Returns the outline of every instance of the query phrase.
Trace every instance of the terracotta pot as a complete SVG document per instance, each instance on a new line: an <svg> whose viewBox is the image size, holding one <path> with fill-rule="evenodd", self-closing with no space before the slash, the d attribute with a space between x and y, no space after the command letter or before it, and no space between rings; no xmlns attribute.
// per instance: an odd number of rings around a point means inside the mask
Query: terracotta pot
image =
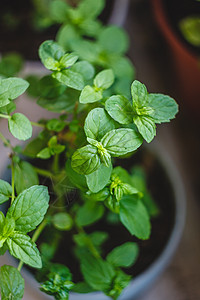
<svg viewBox="0 0 200 300"><path fill-rule="evenodd" d="M199 58L188 49L186 44L184 44L180 38L173 29L170 23L170 20L167 14L165 9L163 0L151 0L154 14L158 25L169 46L171 52L174 68L176 79L175 83L180 97L180 105L182 101L185 103L186 107L194 112L199 114L200 105L200 101L199 97L200 93L200 69Z"/></svg>

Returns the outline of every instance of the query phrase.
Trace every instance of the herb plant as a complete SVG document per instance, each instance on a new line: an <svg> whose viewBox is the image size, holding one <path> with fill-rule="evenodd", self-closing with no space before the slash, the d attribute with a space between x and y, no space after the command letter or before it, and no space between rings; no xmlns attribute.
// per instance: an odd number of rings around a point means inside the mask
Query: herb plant
<svg viewBox="0 0 200 300"><path fill-rule="evenodd" d="M0 117L7 119L9 132L18 140L29 140L32 135L32 126L37 126L42 130L23 147L19 146L13 147L7 138L0 131L0 138L6 147L10 149L11 182L0 179L0 204L7 204L7 212L0 211L0 256L8 250L12 256L19 260L18 267L3 265L0 270L1 299L22 299L24 291L24 281L20 273L23 263L38 270L35 275L41 286L41 290L57 299L68 299L69 291L81 293L96 291L101 291L113 299L117 299L121 292L129 283L132 278L123 271L133 265L137 258L139 250L136 243L127 242L114 248L105 256L103 249L103 243L110 238L106 231L88 231L89 227L101 219L123 225L133 235L140 239L148 239L151 231L150 217L156 213L157 208L146 186L146 181L144 173L134 166L131 174L119 165L119 161L134 154L144 141L150 143L156 134L156 124L167 122L174 118L178 110L176 102L167 95L148 93L145 85L133 78L134 71L131 63L124 55L129 41L123 30L114 26L103 26L96 18L103 8L103 1L97 1L98 5L94 6L94 0L83 0L74 9L61 0L52 1L54 18L49 14L49 18L62 24L57 41L47 40L39 47L39 57L49 73L41 78L28 77L27 80L12 76L18 72L20 58L2 58L0 65L1 76L0 87ZM24 115L15 111L15 100L26 91L36 98L38 105L50 111L59 113L58 118L44 119L35 122L31 121ZM67 245L73 249L74 259L79 262L82 281L78 282L73 281L73 275L68 267L54 261L62 235L66 231L72 235L72 243ZM5 63L14 67L7 73L4 67ZM74 34L66 35L62 32L70 31ZM36 242L40 236L39 251Z"/></svg>

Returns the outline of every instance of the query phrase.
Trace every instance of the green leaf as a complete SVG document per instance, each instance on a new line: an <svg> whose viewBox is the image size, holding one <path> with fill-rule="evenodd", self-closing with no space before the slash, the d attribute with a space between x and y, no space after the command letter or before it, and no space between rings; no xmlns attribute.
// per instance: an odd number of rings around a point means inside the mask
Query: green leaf
<svg viewBox="0 0 200 300"><path fill-rule="evenodd" d="M94 172L92 174L86 175L86 179L88 187L92 193L97 193L101 190L107 185L111 175L112 169L112 165L111 163L109 167L107 167L102 164L101 164L99 168Z"/></svg>
<svg viewBox="0 0 200 300"><path fill-rule="evenodd" d="M127 57L111 54L111 56L110 67L112 68L115 75L117 77L121 79L122 78L127 78L127 80L131 80L132 81L134 77L135 71L132 63L128 57Z"/></svg>
<svg viewBox="0 0 200 300"><path fill-rule="evenodd" d="M115 248L108 254L106 258L109 263L116 267L129 267L134 264L138 256L139 249L137 244L132 242L127 242Z"/></svg>
<svg viewBox="0 0 200 300"><path fill-rule="evenodd" d="M39 56L41 60L44 65L44 66L48 68L49 64L49 58L52 59L52 63L54 60L55 62L60 60L61 58L65 53L63 48L57 43L52 40L47 40L40 45L39 50Z"/></svg>
<svg viewBox="0 0 200 300"><path fill-rule="evenodd" d="M40 97L45 98L51 99L57 97L58 97L63 94L66 89L66 86L57 81L56 79L49 75L47 75L40 79L40 80L38 83L38 93Z"/></svg>
<svg viewBox="0 0 200 300"><path fill-rule="evenodd" d="M122 271L121 270L117 270L116 273L116 277L115 275L114 281L110 290L105 293L113 299L118 299L123 290L123 289L127 287L131 280L131 276L126 274Z"/></svg>
<svg viewBox="0 0 200 300"><path fill-rule="evenodd" d="M68 16L68 11L69 7L67 3L59 0L54 0L56 1L48 2L50 3L47 2L49 6L49 13L51 18L55 21L59 23L62 23L66 21Z"/></svg>
<svg viewBox="0 0 200 300"><path fill-rule="evenodd" d="M83 276L85 280L93 289L102 291L106 291L110 290L115 273L113 268L112 265L107 262L102 260L103 259L98 259L94 257L90 254L88 252L88 254L81 257L81 269Z"/></svg>
<svg viewBox="0 0 200 300"><path fill-rule="evenodd" d="M56 229L57 228L59 230L64 230L62 231L69 230L71 229L73 225L73 221L71 217L68 213L62 212L55 214L52 218L52 222Z"/></svg>
<svg viewBox="0 0 200 300"><path fill-rule="evenodd" d="M80 282L76 283L74 287L72 289L73 292L78 293L84 293L82 294L86 293L86 294L95 291L85 282Z"/></svg>
<svg viewBox="0 0 200 300"><path fill-rule="evenodd" d="M22 57L19 54L15 53L9 53L5 55L1 58L0 65L0 74L6 77L10 77L13 76L21 70L23 63Z"/></svg>
<svg viewBox="0 0 200 300"><path fill-rule="evenodd" d="M0 107L4 106L10 103L10 101L15 99L25 92L29 85L30 84L26 81L20 78L19 78L11 77L13 78L4 79L0 80Z"/></svg>
<svg viewBox="0 0 200 300"><path fill-rule="evenodd" d="M30 141L26 146L23 152L25 155L33 158L37 156L37 155L46 145L49 139L49 132L45 131L43 131L38 137Z"/></svg>
<svg viewBox="0 0 200 300"><path fill-rule="evenodd" d="M82 15L83 19L86 18L94 18L98 16L104 8L105 2L104 0L98 0L94 2L93 0L85 0L81 1L78 7L78 10L81 15Z"/></svg>
<svg viewBox="0 0 200 300"><path fill-rule="evenodd" d="M150 231L151 227L148 213L141 200L135 195L126 195L128 196L124 196L120 202L120 219L123 225L127 228L130 233L140 239L148 239L150 235Z"/></svg>
<svg viewBox="0 0 200 300"><path fill-rule="evenodd" d="M63 56L62 56L59 62L60 64L60 66L62 69L70 67L75 64L75 63L78 59L78 56L73 53L67 53Z"/></svg>
<svg viewBox="0 0 200 300"><path fill-rule="evenodd" d="M91 110L87 116L85 120L84 129L86 136L92 139L99 140L108 132L115 128L115 124L114 122L106 112L103 108L96 108L92 110Z"/></svg>
<svg viewBox="0 0 200 300"><path fill-rule="evenodd" d="M8 265L5 265L1 267L0 272L0 278L1 298L3 300L9 299L10 300L20 300L23 298L24 292L24 280L20 273L17 269L13 267Z"/></svg>
<svg viewBox="0 0 200 300"><path fill-rule="evenodd" d="M108 70L104 70L97 74L95 78L94 79L94 83L95 87L100 88L104 90L107 89L113 84L114 80L114 74L112 70L110 69L106 69Z"/></svg>
<svg viewBox="0 0 200 300"><path fill-rule="evenodd" d="M48 208L49 196L47 187L41 185L37 185L31 187L20 194L15 200L8 210L7 215L10 218L14 218L16 225L15 230L25 233L29 232L36 228L40 224L44 217Z"/></svg>
<svg viewBox="0 0 200 300"><path fill-rule="evenodd" d="M10 102L10 103L4 106L0 107L0 112L4 114L9 115L14 111L15 111L16 107L16 104L14 102Z"/></svg>
<svg viewBox="0 0 200 300"><path fill-rule="evenodd" d="M37 155L38 158L45 159L49 159L51 156L52 155L51 152L50 148L46 147L40 151L39 152Z"/></svg>
<svg viewBox="0 0 200 300"><path fill-rule="evenodd" d="M152 93L148 95L148 105L153 108L153 112L151 115L151 116L156 123L168 122L172 119L176 117L175 116L178 111L178 106L174 99L166 95Z"/></svg>
<svg viewBox="0 0 200 300"><path fill-rule="evenodd" d="M102 97L102 91L96 91L95 88L88 85L86 86L85 86L83 90L81 92L80 97L79 99L80 103L86 104L87 103L93 103L98 101L102 99L103 95Z"/></svg>
<svg viewBox="0 0 200 300"><path fill-rule="evenodd" d="M80 226L86 226L91 224L95 222L100 219L103 215L104 211L104 207L96 202L88 201L81 207L80 207L78 211L77 210L76 221L79 227Z"/></svg>
<svg viewBox="0 0 200 300"><path fill-rule="evenodd" d="M71 273L69 269L65 266L60 264L50 264L49 271L50 272L46 275L47 279L47 280L41 284L41 290L49 295L53 295L57 300L68 300L69 296L69 290L71 290L74 285L74 284L71 280Z"/></svg>
<svg viewBox="0 0 200 300"><path fill-rule="evenodd" d="M107 50L108 52L121 54L126 52L128 49L129 44L128 37L126 33L123 29L113 25L109 25L111 26L106 26L104 30L101 31L98 38L98 42L103 46L103 48Z"/></svg>
<svg viewBox="0 0 200 300"><path fill-rule="evenodd" d="M148 100L148 95L147 90L144 84L140 83L140 82L136 80L132 83L131 87L131 91L133 103L133 107L137 107L140 108L146 105Z"/></svg>
<svg viewBox="0 0 200 300"><path fill-rule="evenodd" d="M92 79L95 73L95 71L93 65L86 61L81 61L79 62L78 62L74 65L72 66L71 70L80 74L83 76L84 80L87 80L85 81Z"/></svg>
<svg viewBox="0 0 200 300"><path fill-rule="evenodd" d="M38 99L37 104L46 109L50 111L62 113L63 112L72 112L74 108L76 102L78 102L80 92L76 90L70 88L66 88L68 89L61 95L57 97L49 99L41 98Z"/></svg>
<svg viewBox="0 0 200 300"><path fill-rule="evenodd" d="M106 101L105 108L109 114L113 119L121 124L129 124L133 122L133 109L131 104L129 100L123 96L117 95L116 96L112 96Z"/></svg>
<svg viewBox="0 0 200 300"><path fill-rule="evenodd" d="M58 119L52 119L48 121L46 125L47 129L53 131L59 132L63 130L66 125L66 123L65 122Z"/></svg>
<svg viewBox="0 0 200 300"><path fill-rule="evenodd" d="M126 128L119 128L121 129L116 129L112 130L105 135L102 139L101 142L104 148L113 156L117 157L123 155L124 155L135 150L142 144L143 140L141 136L137 132L132 129Z"/></svg>
<svg viewBox="0 0 200 300"><path fill-rule="evenodd" d="M179 21L179 28L185 40L193 46L197 47L196 48L200 46L200 38L199 34L200 30L200 18L199 14L195 15L185 17ZM198 1L200 0L196 0Z"/></svg>
<svg viewBox="0 0 200 300"><path fill-rule="evenodd" d="M30 122L27 117L20 113L14 113L8 120L9 131L11 132L14 137L20 140L25 140L29 139L32 135L32 126Z"/></svg>
<svg viewBox="0 0 200 300"><path fill-rule="evenodd" d="M138 130L145 140L149 143L151 142L156 134L156 126L154 122L151 117L145 116L135 116L133 119L134 122L138 129Z"/></svg>
<svg viewBox="0 0 200 300"><path fill-rule="evenodd" d="M25 161L22 161L17 164L16 165L14 169L15 171L15 186L17 193L18 194L22 192L24 190L34 185L38 185L39 183L38 175L37 174L35 170L31 164Z"/></svg>
<svg viewBox="0 0 200 300"><path fill-rule="evenodd" d="M84 86L84 80L81 74L75 72L71 70L67 69L68 70L63 70L60 72L56 72L51 75L58 80L60 82L66 85L67 86L77 90L82 90Z"/></svg>
<svg viewBox="0 0 200 300"><path fill-rule="evenodd" d="M26 264L32 267L36 268L40 268L42 267L42 263L41 259L40 254L36 246L32 241L30 237L21 233L15 232L7 238L6 242L9 249L10 254L18 259L23 261Z"/></svg>
<svg viewBox="0 0 200 300"><path fill-rule="evenodd" d="M0 204L4 203L4 202L8 201L12 194L12 189L11 185L7 182L3 180L0 179Z"/></svg>
<svg viewBox="0 0 200 300"><path fill-rule="evenodd" d="M99 168L100 164L100 159L97 152L97 148L91 145L87 145L75 151L75 152L72 157L71 165L74 170L78 173L80 174L87 175L95 171Z"/></svg>
<svg viewBox="0 0 200 300"><path fill-rule="evenodd" d="M71 162L69 158L66 163L66 174L72 184L76 187L82 190L86 191L87 189L86 177L83 175L79 174L73 170L71 166Z"/></svg>

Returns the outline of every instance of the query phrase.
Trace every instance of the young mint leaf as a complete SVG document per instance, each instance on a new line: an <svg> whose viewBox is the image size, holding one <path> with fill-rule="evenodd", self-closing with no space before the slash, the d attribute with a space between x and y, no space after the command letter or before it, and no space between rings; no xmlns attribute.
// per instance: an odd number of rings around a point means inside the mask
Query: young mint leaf
<svg viewBox="0 0 200 300"><path fill-rule="evenodd" d="M112 164L109 165L109 167L104 166L106 165L101 164L99 168L94 172L92 174L86 175L86 179L88 187L92 193L97 193L101 190L107 185L111 175L112 169Z"/></svg>
<svg viewBox="0 0 200 300"><path fill-rule="evenodd" d="M82 257L80 257L81 263L81 270L84 278L87 283L95 290L106 291L110 290L115 273L114 269L111 264L101 259L98 259L92 256L91 254L87 253L87 255L82 255Z"/></svg>
<svg viewBox="0 0 200 300"><path fill-rule="evenodd" d="M6 265L5 265L0 268L0 279L1 299L4 300L8 299L11 300L20 300L23 298L24 292L24 280L18 270L12 266Z"/></svg>
<svg viewBox="0 0 200 300"><path fill-rule="evenodd" d="M16 104L14 102L10 102L10 103L2 107L0 107L0 112L4 114L9 115L14 111L15 111L16 107Z"/></svg>
<svg viewBox="0 0 200 300"><path fill-rule="evenodd" d="M59 132L63 130L66 125L66 123L65 122L58 119L52 119L48 121L46 125L47 129L51 131L54 131Z"/></svg>
<svg viewBox="0 0 200 300"><path fill-rule="evenodd" d="M131 276L126 274L122 271L121 270L117 270L116 273L116 275L113 282L112 286L109 291L108 291L105 293L113 299L118 299L118 298L122 292L124 288L126 288L130 282L131 278Z"/></svg>
<svg viewBox="0 0 200 300"><path fill-rule="evenodd" d="M131 91L133 103L133 107L140 108L146 106L148 97L148 93L146 88L145 85L136 80L134 80L131 86Z"/></svg>
<svg viewBox="0 0 200 300"><path fill-rule="evenodd" d="M88 201L81 207L80 207L77 213L76 217L76 221L79 226L86 226L91 224L95 222L100 219L103 215L104 211L104 207L102 205L95 202L89 201Z"/></svg>
<svg viewBox="0 0 200 300"><path fill-rule="evenodd" d="M101 140L101 142L103 146L112 156L117 157L123 155L124 155L135 150L142 144L143 140L141 136L137 132L132 129L126 128L119 128L121 129L116 129L112 130L105 135Z"/></svg>
<svg viewBox="0 0 200 300"><path fill-rule="evenodd" d="M100 161L107 167L109 167L111 163L111 157L107 150L103 147L102 143L90 138L87 138L87 140L91 145L95 146L98 150L98 154L100 158Z"/></svg>
<svg viewBox="0 0 200 300"><path fill-rule="evenodd" d="M55 214L52 218L52 222L56 229L57 228L59 230L64 230L62 231L69 230L71 229L73 225L73 221L71 217L68 213L62 212Z"/></svg>
<svg viewBox="0 0 200 300"><path fill-rule="evenodd" d="M98 155L98 151L96 147L91 145L87 145L75 151L71 159L71 165L74 170L78 173L80 174L87 175L95 171L99 168L100 164L100 159Z"/></svg>
<svg viewBox="0 0 200 300"><path fill-rule="evenodd" d="M18 196L8 210L7 214L8 218L14 218L16 225L15 230L25 233L29 232L36 228L36 226L40 224L44 217L48 208L49 196L47 187L40 185L35 185L25 190L20 194Z"/></svg>
<svg viewBox="0 0 200 300"><path fill-rule="evenodd" d="M25 140L29 139L32 135L32 126L30 122L27 117L20 113L14 113L8 120L8 124L9 130L15 138L19 139L20 140Z"/></svg>
<svg viewBox="0 0 200 300"><path fill-rule="evenodd" d="M1 57L0 66L0 74L6 77L10 77L13 76L18 73L21 69L23 65L23 60L21 56L19 54L15 53L9 53Z"/></svg>
<svg viewBox="0 0 200 300"><path fill-rule="evenodd" d="M49 63L50 63L49 59L51 59L52 65L53 65L58 62L65 53L64 49L57 43L52 40L47 40L40 45L39 50L39 56L41 60L45 67L49 68Z"/></svg>
<svg viewBox="0 0 200 300"><path fill-rule="evenodd" d="M133 120L134 120L135 125L137 126L138 130L145 140L149 143L151 142L156 134L156 127L155 123L152 119L151 117L145 116L141 116L137 115L139 116L134 116Z"/></svg>
<svg viewBox="0 0 200 300"><path fill-rule="evenodd" d="M47 274L47 280L41 284L41 290L46 293L55 297L55 299L60 300L68 300L69 298L69 291L73 288L74 284L71 280L72 277L70 271L66 266L59 264L51 264L50 267L49 274Z"/></svg>
<svg viewBox="0 0 200 300"><path fill-rule="evenodd" d="M138 196L134 195L125 195L120 202L120 219L123 225L127 228L130 233L140 239L148 239L150 235L150 229L151 227L148 213L142 202L139 198Z"/></svg>
<svg viewBox="0 0 200 300"><path fill-rule="evenodd" d="M100 33L98 39L98 41L108 52L121 54L126 52L128 48L129 40L128 42L128 37L126 33L123 29L113 25L109 25L111 26L106 26Z"/></svg>
<svg viewBox="0 0 200 300"><path fill-rule="evenodd" d="M38 175L32 165L28 162L24 161L20 161L17 165L16 163L14 170L15 170L15 186L17 193L18 194L22 192L24 190L34 185L38 185L39 183Z"/></svg>
<svg viewBox="0 0 200 300"><path fill-rule="evenodd" d="M89 188L87 188L86 177L83 175L79 174L73 170L71 166L71 162L69 158L66 163L66 174L72 184L76 187L84 191L85 191Z"/></svg>
<svg viewBox="0 0 200 300"><path fill-rule="evenodd" d="M10 254L18 259L23 261L26 264L32 267L36 268L40 268L42 267L42 263L41 259L40 254L36 246L32 241L30 237L24 234L18 232L14 232L8 237L6 241Z"/></svg>
<svg viewBox="0 0 200 300"><path fill-rule="evenodd" d="M4 223L2 232L2 236L6 238L6 239L14 232L15 228L15 222L14 218L7 218L6 216Z"/></svg>
<svg viewBox="0 0 200 300"><path fill-rule="evenodd" d="M105 4L105 1L103 0L99 0L94 2L93 0L82 0L79 5L78 7L78 11L84 19L88 18L93 19L99 15L103 9Z"/></svg>
<svg viewBox="0 0 200 300"><path fill-rule="evenodd" d="M59 62L60 64L60 68L62 69L70 67L75 64L75 63L78 59L78 56L73 53L67 53L63 56L62 56Z"/></svg>
<svg viewBox="0 0 200 300"><path fill-rule="evenodd" d="M132 242L127 242L115 248L108 254L106 258L109 263L116 267L129 267L134 264L138 256L139 249L137 244Z"/></svg>
<svg viewBox="0 0 200 300"><path fill-rule="evenodd" d="M39 152L37 155L38 158L45 159L49 159L51 156L52 155L51 152L50 148L46 147L40 151Z"/></svg>
<svg viewBox="0 0 200 300"><path fill-rule="evenodd" d="M92 139L99 140L108 132L115 128L115 124L114 122L109 116L103 108L96 108L92 110L91 110L87 116L85 120L84 129L86 136Z"/></svg>
<svg viewBox="0 0 200 300"><path fill-rule="evenodd" d="M83 76L84 80L87 80L85 81L92 79L95 73L95 71L93 65L86 61L82 61L78 62L72 66L71 70L80 74Z"/></svg>
<svg viewBox="0 0 200 300"><path fill-rule="evenodd" d="M92 87L88 85L86 85L83 90L82 90L80 95L79 102L84 104L89 103L97 102L97 101L101 100L103 96L102 95L102 91L96 91L95 87Z"/></svg>
<svg viewBox="0 0 200 300"><path fill-rule="evenodd" d="M108 70L104 70L99 73L98 73L94 79L94 83L95 87L99 88L104 90L107 89L113 84L114 80L114 74L112 70L110 69L106 69Z"/></svg>
<svg viewBox="0 0 200 300"><path fill-rule="evenodd" d="M131 104L129 100L123 96L117 95L116 96L112 96L106 101L105 108L109 114L113 119L121 124L129 124L133 122L133 109Z"/></svg>
<svg viewBox="0 0 200 300"><path fill-rule="evenodd" d="M59 23L61 23L66 22L66 21L68 18L68 10L70 6L67 3L60 0L56 0L49 3L49 13L51 18L55 21Z"/></svg>
<svg viewBox="0 0 200 300"><path fill-rule="evenodd" d="M11 185L7 182L3 180L0 179L0 204L1 204L9 200L9 199L12 194L12 189Z"/></svg>
<svg viewBox="0 0 200 300"><path fill-rule="evenodd" d="M178 111L178 106L174 99L166 95L160 94L156 94L152 93L148 95L148 104L152 109L153 107L153 112L151 115L151 116L155 122L156 123L168 122L175 117L175 116Z"/></svg>
<svg viewBox="0 0 200 300"><path fill-rule="evenodd" d="M60 82L71 88L75 89L76 90L82 90L84 86L84 80L81 74L80 74L69 69L65 69L67 70L63 70L60 72L56 72L51 75Z"/></svg>
<svg viewBox="0 0 200 300"><path fill-rule="evenodd" d="M52 98L58 97L63 94L66 89L66 86L57 81L57 80L50 75L48 75L41 78L38 83L38 94L40 94L36 96L39 96L43 98L54 99Z"/></svg>
<svg viewBox="0 0 200 300"><path fill-rule="evenodd" d="M11 78L4 79L0 80L0 107L4 106L10 103L10 101L15 99L25 92L29 85L30 84L26 81L20 78L11 77Z"/></svg>

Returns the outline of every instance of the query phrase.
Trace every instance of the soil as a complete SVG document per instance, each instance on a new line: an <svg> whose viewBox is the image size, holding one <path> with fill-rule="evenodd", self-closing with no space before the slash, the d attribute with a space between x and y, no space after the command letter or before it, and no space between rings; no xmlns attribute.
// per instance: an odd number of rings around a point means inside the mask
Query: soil
<svg viewBox="0 0 200 300"><path fill-rule="evenodd" d="M50 39L55 39L56 33L59 27L60 26L54 25L44 30L36 30L33 26L33 14L34 8L32 0L22 0L18 1L14 0L1 0L0 21L0 53L4 54L8 52L17 52L21 54L24 59L31 60L38 60L38 49L40 44L44 41ZM114 0L107 0L105 8L99 18L106 23L112 10Z"/></svg>
<svg viewBox="0 0 200 300"><path fill-rule="evenodd" d="M143 241L131 236L124 226L119 224L115 225L108 224L105 219L98 222L91 226L85 227L85 230L89 233L95 231L106 231L109 235L110 238L104 243L103 250L103 258L115 247L125 242L130 241L137 242L139 246L140 252L139 257L133 267L123 270L134 277L136 276L148 268L157 258L161 253L165 246L169 238L174 224L175 216L174 195L168 178L163 168L153 155L145 150L137 154L132 159L123 159L123 167L130 169L133 165L138 164L142 165L146 170L148 174L148 187L160 210L159 215L151 220L152 230L150 239ZM74 256L73 251L74 241L73 243L71 232L63 232L60 245L54 259L54 262L59 263L66 264L72 272L74 281L77 282L83 280L79 270L79 263Z"/></svg>
<svg viewBox="0 0 200 300"><path fill-rule="evenodd" d="M162 0L166 13L168 21L169 21L172 28L177 36L186 47L192 52L197 55L200 55L200 47L196 47L191 45L190 43L185 40L179 29L179 21L186 17L191 16L197 15L200 16L200 4L198 1L194 0Z"/></svg>

